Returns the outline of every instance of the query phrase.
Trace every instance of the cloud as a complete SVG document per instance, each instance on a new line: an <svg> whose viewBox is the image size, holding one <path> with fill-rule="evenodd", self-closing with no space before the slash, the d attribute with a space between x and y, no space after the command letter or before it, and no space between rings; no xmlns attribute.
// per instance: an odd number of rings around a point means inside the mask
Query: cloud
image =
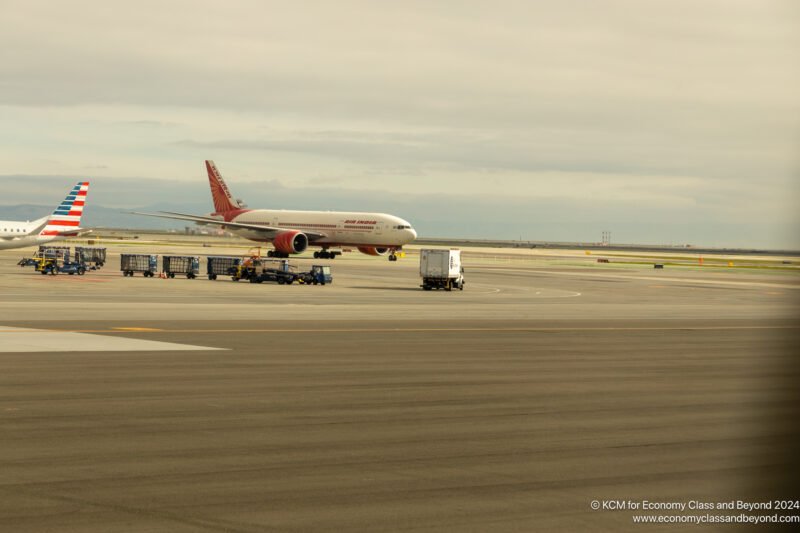
<svg viewBox="0 0 800 533"><path fill-rule="evenodd" d="M697 209L730 223L767 216L786 235L798 226L795 199L800 191L800 118L797 9L791 1L640 2L632 0L590 2L407 2L392 4L350 0L293 4L282 2L143 2L116 5L86 0L60 4L9 0L0 24L0 156L6 173L29 175L80 175L121 184L133 176L193 183L203 179L202 160L210 157L239 182L269 182L298 188L331 187L399 194L463 195L488 198L500 193L533 202L545 199L576 208L587 199L632 215L642 205L684 216L684 209Z"/></svg>

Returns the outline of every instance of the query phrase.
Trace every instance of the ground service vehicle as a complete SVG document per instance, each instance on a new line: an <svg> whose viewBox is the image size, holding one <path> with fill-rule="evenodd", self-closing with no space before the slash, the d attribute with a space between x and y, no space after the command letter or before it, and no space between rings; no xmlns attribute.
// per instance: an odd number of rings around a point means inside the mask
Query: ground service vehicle
<svg viewBox="0 0 800 533"><path fill-rule="evenodd" d="M35 266L37 271L47 270L42 273L50 273L48 265L52 262L57 265L61 262L69 263L71 255L69 246L54 246L40 245L38 251L34 254L32 258L23 258L17 264L22 267L29 266Z"/></svg>
<svg viewBox="0 0 800 533"><path fill-rule="evenodd" d="M70 247L59 247L40 245L39 250L30 258L22 258L17 264L22 267L31 266L37 267L42 259L45 258L56 260L63 259L69 262L70 254ZM38 267L36 271L40 271Z"/></svg>
<svg viewBox="0 0 800 533"><path fill-rule="evenodd" d="M60 273L84 275L87 269L86 264L83 262L80 253L76 256L74 261L64 260L60 259L56 253L52 251L46 251L46 252L32 259L35 263L35 270L43 275L56 275Z"/></svg>
<svg viewBox="0 0 800 533"><path fill-rule="evenodd" d="M51 274L52 275L56 275L59 273L57 256L45 254L35 259L36 261L35 266L35 270L43 275Z"/></svg>
<svg viewBox="0 0 800 533"><path fill-rule="evenodd" d="M274 281L281 285L294 283L298 275L290 271L288 259L263 259L260 255L256 255L244 260L243 266L250 262L250 267L243 269L242 279L249 279L251 283L262 283L266 281Z"/></svg>
<svg viewBox="0 0 800 533"><path fill-rule="evenodd" d="M158 255L140 254L121 254L121 270L124 276L133 276L135 272L141 272L146 277L153 277L158 270L157 259Z"/></svg>
<svg viewBox="0 0 800 533"><path fill-rule="evenodd" d="M200 259L196 256L162 256L162 271L170 278L174 278L176 274L186 275L187 279L195 279L199 273L199 267Z"/></svg>
<svg viewBox="0 0 800 533"><path fill-rule="evenodd" d="M216 280L219 275L232 276L242 262L242 258L229 256L207 256L207 274L209 280Z"/></svg>
<svg viewBox="0 0 800 533"><path fill-rule="evenodd" d="M231 270L230 274L233 281L248 280L257 276L263 271L263 260L259 257L251 257L243 260Z"/></svg>
<svg viewBox="0 0 800 533"><path fill-rule="evenodd" d="M260 272L249 278L251 283L275 282L279 284L291 284L296 280L298 275L291 272L275 268L265 268Z"/></svg>
<svg viewBox="0 0 800 533"><path fill-rule="evenodd" d="M78 260L70 262L63 262L58 268L58 272L65 273L71 275L77 274L78 275L84 275L87 269L85 263L81 261Z"/></svg>
<svg viewBox="0 0 800 533"><path fill-rule="evenodd" d="M319 284L323 285L332 283L332 275L330 266L324 265L313 265L311 271L298 275L304 284Z"/></svg>
<svg viewBox="0 0 800 533"><path fill-rule="evenodd" d="M420 254L420 275L422 279L421 287L425 290L438 289L442 288L449 291L455 288L462 290L465 282L460 250L454 249L421 249Z"/></svg>

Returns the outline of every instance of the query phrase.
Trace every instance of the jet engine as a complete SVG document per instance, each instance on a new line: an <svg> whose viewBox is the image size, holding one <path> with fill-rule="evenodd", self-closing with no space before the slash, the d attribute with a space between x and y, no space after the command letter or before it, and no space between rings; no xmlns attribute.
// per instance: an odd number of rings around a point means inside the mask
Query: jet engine
<svg viewBox="0 0 800 533"><path fill-rule="evenodd" d="M274 246L277 251L286 254L298 254L304 252L308 245L308 237L300 231L286 231L280 233L274 238L273 243Z"/></svg>
<svg viewBox="0 0 800 533"><path fill-rule="evenodd" d="M387 254L390 250L389 248L381 247L358 247L359 252L367 255L376 256L383 256Z"/></svg>

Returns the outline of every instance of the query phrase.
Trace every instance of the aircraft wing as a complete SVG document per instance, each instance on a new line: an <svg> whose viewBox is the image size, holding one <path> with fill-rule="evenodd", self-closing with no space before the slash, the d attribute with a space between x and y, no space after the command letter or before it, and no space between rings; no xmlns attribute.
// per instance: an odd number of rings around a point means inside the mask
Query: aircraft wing
<svg viewBox="0 0 800 533"><path fill-rule="evenodd" d="M70 237L86 235L94 231L90 229L80 228L74 228L69 230L59 231L55 236L72 236Z"/></svg>
<svg viewBox="0 0 800 533"><path fill-rule="evenodd" d="M133 214L163 218L191 221L200 224L210 224L219 226L223 228L232 228L245 229L258 232L264 235L264 239L272 239L280 233L293 228L279 228L261 224L251 223L228 222L216 218L203 216L171 212L148 213L134 212ZM325 234L316 232L311 232L304 230L299 230L308 236L310 242L327 236Z"/></svg>
<svg viewBox="0 0 800 533"><path fill-rule="evenodd" d="M34 222L38 222L38 225L29 232L29 234L33 235L38 234L47 226L50 220L50 217L44 217Z"/></svg>

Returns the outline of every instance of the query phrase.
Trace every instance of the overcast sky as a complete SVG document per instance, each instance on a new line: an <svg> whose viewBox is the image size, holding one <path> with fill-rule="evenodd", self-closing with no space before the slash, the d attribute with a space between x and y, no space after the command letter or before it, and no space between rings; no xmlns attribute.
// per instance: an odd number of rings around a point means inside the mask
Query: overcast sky
<svg viewBox="0 0 800 533"><path fill-rule="evenodd" d="M257 181L310 198L335 189L338 209L350 190L378 204L355 206L365 210L404 209L404 218L424 217L417 204L435 210L437 198L457 220L424 228L429 235L548 239L574 240L599 240L602 230L611 230L616 241L652 243L677 242L725 246L800 247L800 57L800 4L795 1L474 1L337 2L70 1L0 0L0 176L29 176L21 180L4 180L3 204L13 204L45 176L88 178L113 193L116 179L121 193L106 195L105 207L141 205L120 188L132 178L179 181L206 189L202 159L213 158L235 192Z"/></svg>

